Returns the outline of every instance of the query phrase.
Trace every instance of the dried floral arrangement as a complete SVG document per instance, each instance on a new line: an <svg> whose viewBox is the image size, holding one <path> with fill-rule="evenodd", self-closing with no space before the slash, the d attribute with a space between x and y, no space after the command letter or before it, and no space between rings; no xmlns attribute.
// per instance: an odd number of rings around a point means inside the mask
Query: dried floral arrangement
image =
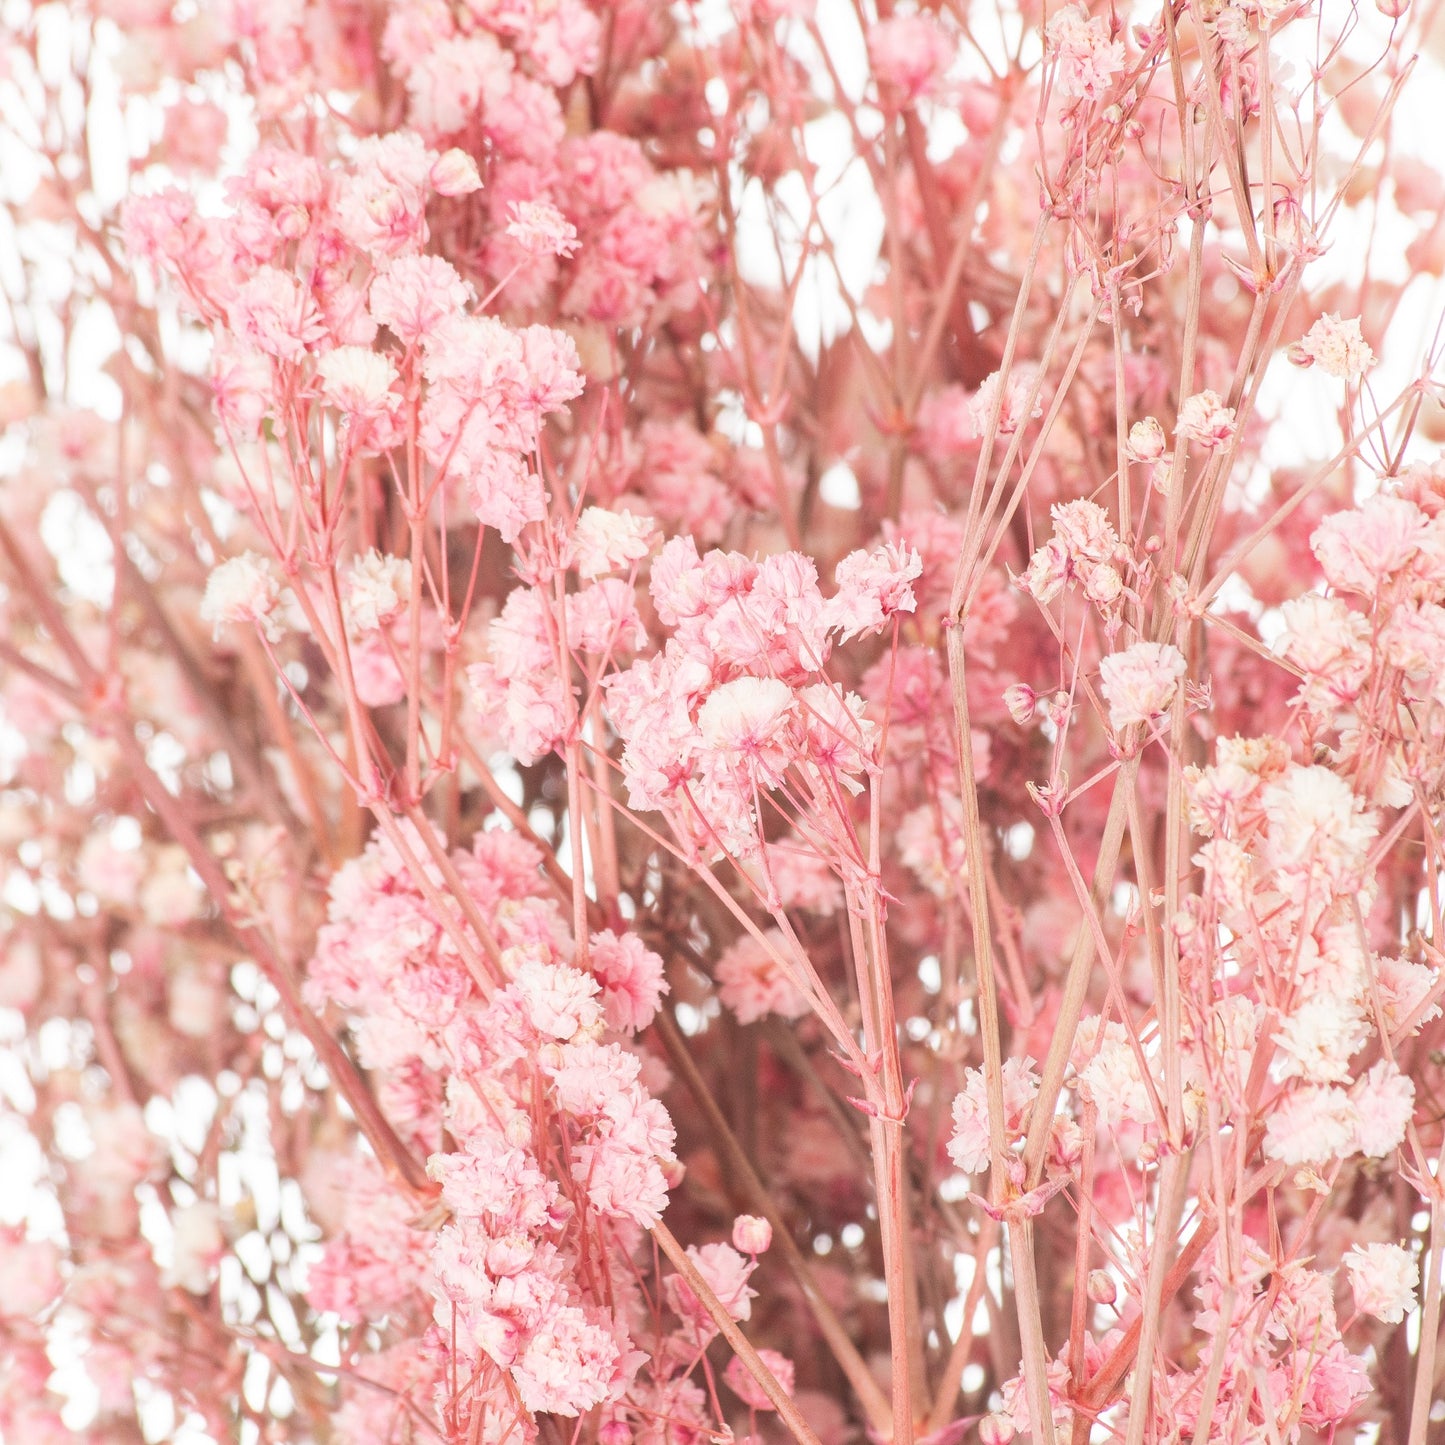
<svg viewBox="0 0 1445 1445"><path fill-rule="evenodd" d="M1441 831L1445 813L1445 474L1438 280L1445 267L1445 181L1405 112L1429 115L1435 5L1304 0L1140 0L1140 4L855 0L14 0L0 8L0 287L0 1154L22 1193L0 1244L0 1435L8 1445L145 1440L490 1445L961 1445L1276 1445L1445 1441L1440 1309L1445 1220Z"/></svg>

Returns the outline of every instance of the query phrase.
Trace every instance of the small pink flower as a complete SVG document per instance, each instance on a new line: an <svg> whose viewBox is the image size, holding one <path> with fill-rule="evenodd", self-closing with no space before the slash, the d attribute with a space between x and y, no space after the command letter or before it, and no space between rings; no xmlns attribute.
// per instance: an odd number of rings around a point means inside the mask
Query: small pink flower
<svg viewBox="0 0 1445 1445"><path fill-rule="evenodd" d="M669 991L662 958L648 948L633 934L619 935L609 931L592 934L590 941L589 962L602 990L602 1001L609 1027L624 1032L636 1032L648 1027L657 1011L661 996Z"/></svg>
<svg viewBox="0 0 1445 1445"><path fill-rule="evenodd" d="M784 683L772 678L743 677L722 685L712 692L698 713L698 727L704 745L709 749L751 760L766 760L773 766L777 761L777 741L790 720L794 704L793 691Z"/></svg>
<svg viewBox="0 0 1445 1445"><path fill-rule="evenodd" d="M257 625L272 642L281 636L281 628L275 614L280 598L280 584L272 573L270 560L252 552L222 562L211 572L200 607L201 619L215 624L217 631L224 623L245 622Z"/></svg>
<svg viewBox="0 0 1445 1445"><path fill-rule="evenodd" d="M1129 460L1139 463L1153 463L1161 458L1165 449L1165 435L1161 424L1152 416L1133 424L1129 432L1126 448L1126 455Z"/></svg>
<svg viewBox="0 0 1445 1445"><path fill-rule="evenodd" d="M314 297L294 276L271 266L264 266L239 287L229 309L230 324L237 336L258 350L283 361L295 361L326 334Z"/></svg>
<svg viewBox="0 0 1445 1445"><path fill-rule="evenodd" d="M506 234L514 240L530 255L567 257L574 253L578 244L576 228L549 202L524 201L512 203L512 216L506 227Z"/></svg>
<svg viewBox="0 0 1445 1445"><path fill-rule="evenodd" d="M1209 450L1217 449L1227 444L1234 436L1236 424L1234 410L1224 404L1223 399L1213 390L1205 390L1186 398L1180 405L1176 425L1176 434Z"/></svg>
<svg viewBox="0 0 1445 1445"><path fill-rule="evenodd" d="M912 583L922 575L922 563L917 551L907 544L889 543L872 551L860 550L850 553L839 561L835 570L836 594L826 606L827 626L839 631L844 640L878 630L899 612L913 612L917 606Z"/></svg>
<svg viewBox="0 0 1445 1445"><path fill-rule="evenodd" d="M734 1247L743 1254L756 1256L766 1252L772 1243L772 1228L767 1219L750 1215L738 1215L734 1221L732 1239Z"/></svg>
<svg viewBox="0 0 1445 1445"><path fill-rule="evenodd" d="M1317 365L1328 374L1351 382L1356 381L1375 363L1376 357L1363 337L1359 318L1343 320L1336 312L1318 318L1303 338L1289 349L1289 358L1297 365L1306 366Z"/></svg>
<svg viewBox="0 0 1445 1445"><path fill-rule="evenodd" d="M437 256L402 256L395 261L372 283L369 299L370 314L378 324L388 326L405 345L413 345L434 332L443 320L457 315L473 296L472 288L465 283L450 264Z"/></svg>
<svg viewBox="0 0 1445 1445"><path fill-rule="evenodd" d="M733 1356L724 1372L724 1381L733 1392L753 1410L771 1410L775 1408L760 1384L737 1356ZM774 1350L759 1347L757 1354L787 1396L792 1397L795 1385L795 1369L792 1361Z"/></svg>
<svg viewBox="0 0 1445 1445"><path fill-rule="evenodd" d="M431 168L429 178L432 187L439 195L450 198L465 196L481 189L482 183L476 161L467 152L455 147L444 151Z"/></svg>
<svg viewBox="0 0 1445 1445"><path fill-rule="evenodd" d="M1359 1120L1356 1147L1369 1158L1386 1158L1403 1142L1414 1111L1415 1084L1390 1060L1379 1060L1355 1086L1353 1097Z"/></svg>
<svg viewBox="0 0 1445 1445"><path fill-rule="evenodd" d="M1080 99L1097 100L1107 92L1114 77L1124 64L1125 52L1121 42L1111 39L1108 20L1102 17L1089 18L1083 4L1073 3L1063 7L1050 18L1045 33L1047 52L1056 62L1054 88L1065 101Z"/></svg>
<svg viewBox="0 0 1445 1445"><path fill-rule="evenodd" d="M935 92L956 56L955 40L934 15L919 13L899 13L875 23L868 30L867 49L874 76L887 97L896 98L903 106L910 106L923 96Z"/></svg>
<svg viewBox="0 0 1445 1445"><path fill-rule="evenodd" d="M771 951L749 935L745 935L726 950L718 961L715 973L721 1000L743 1024L753 1023L771 1013L787 1018L801 1018L809 1012L809 1003L789 978ZM770 930L766 936L778 951L787 947L779 930Z"/></svg>
<svg viewBox="0 0 1445 1445"><path fill-rule="evenodd" d="M1117 731L1132 724L1146 722L1168 709L1174 699L1180 678L1186 673L1186 661L1178 649L1169 644L1142 642L1103 659L1100 665L1103 692L1109 706L1110 724Z"/></svg>
<svg viewBox="0 0 1445 1445"><path fill-rule="evenodd" d="M1370 1243L1355 1246L1344 1260L1356 1305L1362 1311L1390 1324L1397 1324L1415 1307L1419 1276L1418 1264L1410 1250L1397 1244Z"/></svg>
<svg viewBox="0 0 1445 1445"><path fill-rule="evenodd" d="M688 1246L686 1253L705 1283L731 1318L738 1321L748 1320L751 1313L751 1301L757 1294L747 1283L756 1266L726 1243L711 1243L700 1247ZM717 1332L711 1314L682 1275L672 1274L664 1281L668 1300L672 1308L702 1336L710 1338Z"/></svg>
<svg viewBox="0 0 1445 1445"><path fill-rule="evenodd" d="M368 347L344 346L324 354L317 363L317 377L323 397L332 405L349 414L366 418L374 418L384 413L399 398L391 390L399 378L396 368L389 359Z"/></svg>
<svg viewBox="0 0 1445 1445"><path fill-rule="evenodd" d="M371 548L365 555L354 560L347 576L345 595L347 622L358 633L374 632L397 616L410 598L412 575L411 563L408 559L389 556Z"/></svg>
<svg viewBox="0 0 1445 1445"><path fill-rule="evenodd" d="M571 541L579 576L589 579L611 572L625 570L648 555L657 530L652 518L635 516L629 511L616 512L600 507L588 507L580 515Z"/></svg>

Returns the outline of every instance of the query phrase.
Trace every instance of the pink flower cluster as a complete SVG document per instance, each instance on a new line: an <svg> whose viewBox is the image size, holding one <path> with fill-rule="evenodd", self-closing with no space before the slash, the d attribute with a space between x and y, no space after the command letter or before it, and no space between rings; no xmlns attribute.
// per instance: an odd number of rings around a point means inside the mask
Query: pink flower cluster
<svg viewBox="0 0 1445 1445"><path fill-rule="evenodd" d="M836 815L841 796L859 788L859 777L875 767L874 726L865 715L863 700L828 681L824 669L834 640L875 633L915 606L912 583L922 572L917 552L896 544L849 554L838 563L834 596L823 597L812 560L793 552L756 560L717 550L700 555L690 538L673 538L652 562L649 587L658 618L671 630L663 650L606 679L607 710L624 742L622 768L632 808L664 811L679 835L702 853L751 858L762 842L765 795L777 793L814 819Z"/></svg>
<svg viewBox="0 0 1445 1445"><path fill-rule="evenodd" d="M640 1080L646 1060L624 1042L650 1021L666 988L661 959L631 935L599 932L589 940L590 972L572 965L572 944L554 901L542 895L537 850L510 831L485 832L448 860L496 936L502 985L480 990L464 959L480 942L461 908L434 909L445 876L415 831L404 829L396 841L378 840L336 874L330 888L330 921L322 930L305 988L318 1007L340 1008L350 1019L364 1062L384 1077L382 1096L399 1127L426 1149L450 1220L431 1239L412 1228L409 1209L372 1164L357 1160L340 1195L339 1221L308 1286L313 1304L352 1322L406 1310L421 1331L418 1292L435 1295L433 1354L493 1383L473 1404L498 1428L532 1433L536 1413L578 1415L606 1401L621 1405L642 1358L631 1346L629 1317L617 1311L607 1282L665 1206L675 1133L666 1113ZM616 1258L586 1258L602 1239ZM415 880L418 867L432 883L424 892Z"/></svg>

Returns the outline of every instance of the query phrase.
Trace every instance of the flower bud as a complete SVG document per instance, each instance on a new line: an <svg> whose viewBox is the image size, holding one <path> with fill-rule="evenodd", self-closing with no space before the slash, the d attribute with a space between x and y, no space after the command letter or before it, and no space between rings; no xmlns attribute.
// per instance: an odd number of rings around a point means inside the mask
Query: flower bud
<svg viewBox="0 0 1445 1445"><path fill-rule="evenodd" d="M1009 1445L1015 1434L1015 1428L1008 1418L999 1414L988 1414L980 1420L978 1428L981 1445Z"/></svg>
<svg viewBox="0 0 1445 1445"><path fill-rule="evenodd" d="M1004 690L1003 699L1014 722L1022 727L1033 718L1037 703L1037 695L1034 689L1025 684L1016 683Z"/></svg>
<svg viewBox="0 0 1445 1445"><path fill-rule="evenodd" d="M753 1256L759 1255L767 1251L772 1241L772 1228L767 1219L749 1215L740 1215L735 1220L732 1233L732 1241L735 1248L741 1253Z"/></svg>
<svg viewBox="0 0 1445 1445"><path fill-rule="evenodd" d="M1162 456L1165 448L1165 435L1161 424L1154 417L1148 417L1132 425L1124 453L1129 460L1142 463L1154 462Z"/></svg>
<svg viewBox="0 0 1445 1445"><path fill-rule="evenodd" d="M1104 1305L1112 1305L1117 1297L1117 1290L1114 1280L1105 1270L1097 1269L1090 1272L1087 1278L1087 1296L1093 1303Z"/></svg>
<svg viewBox="0 0 1445 1445"><path fill-rule="evenodd" d="M462 149L452 148L442 154L432 167L429 176L433 190L445 197L460 197L481 189L482 184L476 161Z"/></svg>

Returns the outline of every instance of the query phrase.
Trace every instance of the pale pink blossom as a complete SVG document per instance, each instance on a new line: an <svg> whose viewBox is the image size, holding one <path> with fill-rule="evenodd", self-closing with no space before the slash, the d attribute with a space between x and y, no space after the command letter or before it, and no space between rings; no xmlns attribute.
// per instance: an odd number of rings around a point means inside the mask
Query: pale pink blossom
<svg viewBox="0 0 1445 1445"><path fill-rule="evenodd" d="M270 641L277 641L283 632L277 612L281 594L280 582L273 574L270 559L249 551L219 564L211 572L200 607L201 620L213 623L217 631L226 623L248 623L256 625Z"/></svg>
<svg viewBox="0 0 1445 1445"><path fill-rule="evenodd" d="M1120 547L1118 535L1106 512L1096 503L1083 498L1072 502L1054 505L1050 510L1055 536L1075 568L1081 569L1109 561Z"/></svg>
<svg viewBox="0 0 1445 1445"><path fill-rule="evenodd" d="M635 935L604 931L591 935L589 953L590 966L601 987L601 998L608 1026L623 1032L636 1032L648 1027L657 1011L662 995L669 991L662 958L644 945Z"/></svg>
<svg viewBox="0 0 1445 1445"><path fill-rule="evenodd" d="M1019 585L1042 605L1047 605L1062 592L1069 578L1070 560L1065 546L1056 536L1035 550L1026 571L1019 579Z"/></svg>
<svg viewBox="0 0 1445 1445"><path fill-rule="evenodd" d="M1231 441L1235 433L1235 413L1215 391L1204 390L1185 399L1180 405L1176 425L1177 435L1195 443L1207 450L1223 447Z"/></svg>
<svg viewBox="0 0 1445 1445"><path fill-rule="evenodd" d="M402 256L392 263L372 284L369 296L369 311L378 324L389 327L404 344L412 346L436 331L442 321L456 315L473 298L472 288L464 282L450 264L436 256Z"/></svg>
<svg viewBox="0 0 1445 1445"><path fill-rule="evenodd" d="M724 1372L724 1382L750 1409L764 1411L776 1408L738 1356L734 1356L729 1362ZM757 1352L760 1359L774 1377L784 1394L792 1398L795 1386L795 1369L792 1361L772 1349L760 1348Z"/></svg>
<svg viewBox="0 0 1445 1445"><path fill-rule="evenodd" d="M1398 1324L1415 1308L1419 1277L1418 1263L1409 1249L1396 1243L1372 1243L1354 1246L1344 1260L1357 1309L1386 1323Z"/></svg>
<svg viewBox="0 0 1445 1445"><path fill-rule="evenodd" d="M1338 513L1326 518L1311 536L1310 545L1330 585L1341 591L1372 597L1391 578L1403 572L1414 561L1426 539L1426 518L1419 506L1403 497L1379 492L1351 511Z"/></svg>
<svg viewBox="0 0 1445 1445"><path fill-rule="evenodd" d="M25 1239L19 1231L0 1228L0 1318L36 1323L61 1291L61 1280L59 1272L60 1251L51 1240Z"/></svg>
<svg viewBox="0 0 1445 1445"><path fill-rule="evenodd" d="M1029 365L1014 365L1001 392L1002 372L993 372L985 379L969 402L975 434L984 435L992 424L1002 436L1010 436L1032 419L1037 419L1043 415L1043 394L1036 391L1038 376L1037 368Z"/></svg>
<svg viewBox="0 0 1445 1445"><path fill-rule="evenodd" d="M1137 463L1151 464L1162 458L1165 448L1165 435L1162 425L1153 417L1148 417L1131 425L1125 450L1128 459Z"/></svg>
<svg viewBox="0 0 1445 1445"><path fill-rule="evenodd" d="M1055 11L1045 30L1048 52L1056 64L1054 86L1065 101L1079 99L1096 100L1107 93L1114 77L1124 64L1124 48L1121 42L1111 39L1108 20L1102 16L1090 18L1082 3L1071 3Z"/></svg>
<svg viewBox="0 0 1445 1445"><path fill-rule="evenodd" d="M1366 1075L1357 1082L1353 1091L1353 1099L1359 1120L1357 1148L1370 1158L1387 1158L1403 1142L1414 1111L1415 1085L1411 1078L1403 1074L1395 1063L1382 1059L1373 1065Z"/></svg>
<svg viewBox="0 0 1445 1445"><path fill-rule="evenodd" d="M399 378L396 368L390 359L368 347L344 346L323 355L317 363L317 374L323 397L338 409L363 418L375 418L400 400L391 390Z"/></svg>
<svg viewBox="0 0 1445 1445"><path fill-rule="evenodd" d="M1101 1126L1114 1129L1153 1122L1155 1115L1150 1089L1141 1069L1136 1048L1123 1024L1111 1019L1099 1029L1097 1018L1085 1021L1076 1044L1076 1056L1087 1059L1079 1070L1079 1091L1081 1096L1095 1104Z"/></svg>
<svg viewBox="0 0 1445 1445"><path fill-rule="evenodd" d="M1110 725L1117 731L1133 724L1147 722L1169 709L1188 666L1183 656L1172 644L1141 642L1101 660L1101 687L1109 708Z"/></svg>
<svg viewBox="0 0 1445 1445"><path fill-rule="evenodd" d="M476 160L464 150L453 147L442 153L430 169L429 178L432 187L440 195L450 198L466 196L481 189L482 183Z"/></svg>
<svg viewBox="0 0 1445 1445"><path fill-rule="evenodd" d="M564 1040L591 1029L601 1022L602 1009L598 999L600 989L596 979L575 969L534 958L525 958L519 962L513 974L513 985L521 999L528 1019L541 1034Z"/></svg>
<svg viewBox="0 0 1445 1445"><path fill-rule="evenodd" d="M1367 1031L1361 1011L1351 999L1329 992L1305 998L1283 1021L1275 1035L1277 1077L1301 1077L1313 1083L1342 1083L1350 1080L1349 1059L1366 1041Z"/></svg>
<svg viewBox="0 0 1445 1445"><path fill-rule="evenodd" d="M517 242L531 256L570 256L578 248L577 230L551 203L539 201L524 201L513 204L511 217L506 228L507 235Z"/></svg>
<svg viewBox="0 0 1445 1445"><path fill-rule="evenodd" d="M478 519L498 532L504 542L515 541L526 524L538 521L545 515L546 501L540 478L517 454L488 447L472 457L472 469L467 488L468 499Z"/></svg>
<svg viewBox="0 0 1445 1445"><path fill-rule="evenodd" d="M776 778L786 764L786 755L778 745L794 709L794 694L786 684L772 678L743 677L720 686L711 693L698 713L698 728L704 746L747 763L758 764L765 776Z"/></svg>
<svg viewBox="0 0 1445 1445"><path fill-rule="evenodd" d="M963 1090L955 1097L952 1107L953 1133L947 1146L950 1158L963 1173L977 1175L988 1170L990 1158L990 1131L986 1080L982 1069L972 1068L965 1071ZM1004 1133L1006 1146L1011 1147L1020 1130L1026 1125L1028 1113L1037 1095L1040 1082L1032 1058L1011 1057L1003 1061L1002 1091L1004 1110Z"/></svg>
<svg viewBox="0 0 1445 1445"><path fill-rule="evenodd" d="M721 1000L743 1024L753 1023L771 1013L790 1019L805 1017L811 1006L775 957L776 953L789 947L777 929L767 933L768 946L749 935L742 936L721 955L714 970Z"/></svg>
<svg viewBox="0 0 1445 1445"><path fill-rule="evenodd" d="M1267 1115L1263 1150L1266 1157L1289 1165L1318 1164L1355 1153L1361 1122L1360 1112L1346 1090L1334 1085L1318 1086L1298 1086L1273 1105Z"/></svg>
<svg viewBox="0 0 1445 1445"><path fill-rule="evenodd" d="M1357 381L1375 362L1375 355L1363 337L1359 318L1342 320L1338 313L1329 313L1317 319L1303 338L1290 348L1290 358L1295 364L1304 366L1317 365L1330 375L1352 382Z"/></svg>
<svg viewBox="0 0 1445 1445"><path fill-rule="evenodd" d="M747 1283L756 1266L756 1262L745 1258L726 1243L711 1243L701 1246L687 1246L687 1256L719 1303L732 1319L742 1321L750 1318L752 1301L757 1294ZM687 1281L679 1273L667 1276L665 1287L669 1304L701 1337L707 1339L716 1334L716 1327L708 1310Z"/></svg>
<svg viewBox="0 0 1445 1445"><path fill-rule="evenodd" d="M916 604L912 583L922 574L922 564L918 552L905 544L890 543L871 552L862 550L852 552L840 560L835 571L836 594L827 606L826 614L829 626L838 630L844 640L878 630L900 612L914 612Z"/></svg>
<svg viewBox="0 0 1445 1445"><path fill-rule="evenodd" d="M1343 779L1325 766L1290 767L1279 781L1269 784L1261 798L1269 824L1264 855L1277 868L1294 875L1317 873L1340 891L1356 886L1365 865L1366 853L1377 832L1377 817L1362 804Z"/></svg>
<svg viewBox="0 0 1445 1445"><path fill-rule="evenodd" d="M411 598L412 570L409 559L385 555L372 548L366 554L353 560L347 574L344 596L349 625L359 633L374 632L397 617Z"/></svg>
<svg viewBox="0 0 1445 1445"><path fill-rule="evenodd" d="M259 351L283 361L295 361L323 338L325 330L314 298L293 275L272 266L264 266L238 287L229 309L229 323L238 338Z"/></svg>
<svg viewBox="0 0 1445 1445"><path fill-rule="evenodd" d="M772 1227L766 1218L749 1215L738 1215L734 1221L732 1236L733 1247L741 1253L755 1257L767 1251L772 1243Z"/></svg>
<svg viewBox="0 0 1445 1445"><path fill-rule="evenodd" d="M651 518L635 516L628 510L617 512L599 507L588 507L580 514L572 539L573 553L579 576L589 579L625 569L649 555L657 527Z"/></svg>
<svg viewBox="0 0 1445 1445"><path fill-rule="evenodd" d="M935 92L955 58L956 44L953 37L933 14L900 12L872 24L867 31L868 56L876 79L888 98L910 107L921 97Z"/></svg>

